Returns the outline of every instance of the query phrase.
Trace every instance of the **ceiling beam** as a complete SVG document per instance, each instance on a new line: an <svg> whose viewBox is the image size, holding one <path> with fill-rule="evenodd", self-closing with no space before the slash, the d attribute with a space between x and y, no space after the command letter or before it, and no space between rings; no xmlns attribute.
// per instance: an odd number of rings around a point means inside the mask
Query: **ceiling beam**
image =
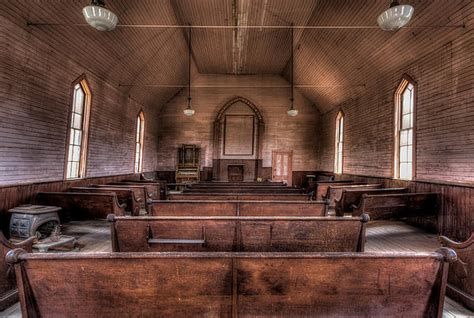
<svg viewBox="0 0 474 318"><path fill-rule="evenodd" d="M272 84L266 85L262 84L252 85L246 85L236 84L224 85L216 84L218 85L204 84L196 84L191 86L191 88L289 88L293 87L289 84L284 84L278 85ZM176 88L187 87L189 84L119 84L119 86L124 87L145 87L168 88ZM365 84L355 85L337 85L339 84L330 85L304 84L295 84L294 87L297 88L334 88L339 87L344 88L365 87Z"/></svg>

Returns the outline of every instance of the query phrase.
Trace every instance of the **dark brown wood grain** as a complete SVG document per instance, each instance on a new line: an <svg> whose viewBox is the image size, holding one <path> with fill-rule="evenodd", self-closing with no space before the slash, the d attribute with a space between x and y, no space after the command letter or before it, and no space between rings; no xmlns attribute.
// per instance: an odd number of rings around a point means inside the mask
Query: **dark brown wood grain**
<svg viewBox="0 0 474 318"><path fill-rule="evenodd" d="M305 194L267 194L263 193L259 194L247 193L240 193L236 194L228 193L218 193L214 194L206 193L173 193L168 195L168 200L255 200L259 201L263 200L294 201L308 201L312 198Z"/></svg>
<svg viewBox="0 0 474 318"><path fill-rule="evenodd" d="M138 201L133 190L125 188L113 187L73 187L68 190L71 192L97 193L115 193L119 202L121 205L125 204L125 210L132 215L136 216L140 214L140 201Z"/></svg>
<svg viewBox="0 0 474 318"><path fill-rule="evenodd" d="M326 202L320 201L248 201L216 200L212 201L202 200L184 200L180 201L170 200L164 200L160 201L151 201L150 206L150 214L153 216L217 216L325 216L327 213L327 206Z"/></svg>
<svg viewBox="0 0 474 318"><path fill-rule="evenodd" d="M148 317L208 316L217 317L279 316L283 317L306 316L377 316L442 317L448 262L454 260L455 253L448 249L433 253L395 253L389 254L355 253L230 253L208 252L186 253L99 253L29 254L16 250L8 256L9 263L14 263L18 279L23 318L54 316L66 317L114 317L126 315Z"/></svg>
<svg viewBox="0 0 474 318"><path fill-rule="evenodd" d="M312 182L310 183L310 187L311 191L314 191L314 196L315 200L321 200L325 199L325 196L330 185L342 185L351 184L355 183L351 180L335 180L333 181L320 181Z"/></svg>
<svg viewBox="0 0 474 318"><path fill-rule="evenodd" d="M364 193L362 197L360 204L352 210L352 215L356 216L365 213L369 214L372 220L405 218L422 217L429 219L435 224L437 222L439 193L407 193L385 194L370 194ZM435 225L430 230L435 231L436 227Z"/></svg>
<svg viewBox="0 0 474 318"><path fill-rule="evenodd" d="M342 189L341 195L339 199L335 198L335 210L338 215L342 215L348 213L352 213L354 207L359 205L363 194L386 194L403 193L407 192L407 188L384 188L382 189Z"/></svg>
<svg viewBox="0 0 474 318"><path fill-rule="evenodd" d="M90 187L107 188L113 187L114 188L121 188L133 191L136 198L140 204L140 207L144 209L148 210L148 201L151 200L147 187L143 185L133 185L129 184L125 185L121 184L107 185L101 185L91 184Z"/></svg>
<svg viewBox="0 0 474 318"><path fill-rule="evenodd" d="M117 182L109 183L109 185L118 185L143 186L147 188L147 191L150 197L151 198L156 200L165 199L166 191L166 184L164 183L152 182L142 182L124 181L120 181L122 182Z"/></svg>
<svg viewBox="0 0 474 318"><path fill-rule="evenodd" d="M334 208L335 206L335 200L340 200L343 190L353 190L362 189L360 190L368 189L372 189L381 188L381 184L353 184L355 185L349 184L351 185L332 185L328 187L327 192L323 197L326 201L327 200L330 208Z"/></svg>
<svg viewBox="0 0 474 318"><path fill-rule="evenodd" d="M11 306L18 301L18 294L17 287L15 279L15 275L13 267L6 263L5 258L7 252L16 248L20 248L31 253L33 241L37 238L33 237L21 242L13 244L6 239L1 230L0 232L0 312L6 309Z"/></svg>
<svg viewBox="0 0 474 318"><path fill-rule="evenodd" d="M456 253L458 257L457 261L450 265L448 278L447 295L451 298L463 304L471 310L474 310L474 232L467 241L461 242L455 242L444 236L439 237L443 246L453 249Z"/></svg>
<svg viewBox="0 0 474 318"><path fill-rule="evenodd" d="M63 209L59 213L62 222L70 220L87 219L105 219L108 214L125 215L124 205L120 204L115 193L111 192L107 193L58 192L57 192L40 192L36 194L35 203L41 205L58 206Z"/></svg>

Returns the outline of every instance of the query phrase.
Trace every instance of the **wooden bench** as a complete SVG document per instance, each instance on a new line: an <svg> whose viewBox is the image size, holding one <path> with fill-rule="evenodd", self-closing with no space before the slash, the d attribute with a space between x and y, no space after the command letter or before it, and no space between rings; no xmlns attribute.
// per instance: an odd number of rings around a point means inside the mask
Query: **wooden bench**
<svg viewBox="0 0 474 318"><path fill-rule="evenodd" d="M272 200L285 201L311 201L311 196L304 194L264 194L242 193L236 194L228 193L230 194L222 193L211 194L209 193L171 193L167 196L169 200L249 200L268 201Z"/></svg>
<svg viewBox="0 0 474 318"><path fill-rule="evenodd" d="M161 200L150 202L150 215L155 216L323 216L327 215L327 206L326 202L320 201L234 201L214 200L210 201L200 200L185 200L181 201L167 200Z"/></svg>
<svg viewBox="0 0 474 318"><path fill-rule="evenodd" d="M452 249L457 253L458 257L457 261L451 265L449 269L447 291L447 295L451 298L463 304L469 309L474 311L474 233L472 233L470 237L465 242L455 242L444 236L439 237L442 245Z"/></svg>
<svg viewBox="0 0 474 318"><path fill-rule="evenodd" d="M193 187L206 186L218 186L216 187L223 186L238 186L236 187L245 186L277 186L275 187L282 186L287 186L285 183L281 182L223 182L215 181L213 182L202 182L190 184L189 186Z"/></svg>
<svg viewBox="0 0 474 318"><path fill-rule="evenodd" d="M376 189L381 188L382 184L350 184L346 185L333 185L329 186L325 195L323 195L323 199L327 200L329 205L329 208L334 208L335 206L335 200L340 200L343 190L355 190Z"/></svg>
<svg viewBox="0 0 474 318"><path fill-rule="evenodd" d="M129 212L134 216L138 216L140 213L140 202L136 198L133 190L125 188L117 187L73 187L68 189L68 191L73 192L96 193L115 193L120 204L125 204L125 210Z"/></svg>
<svg viewBox="0 0 474 318"><path fill-rule="evenodd" d="M192 216L188 217L118 217L110 214L112 248L114 252L158 252L181 251L230 252L234 251L251 252L364 252L365 239L365 226L369 219L367 215L351 218L327 217L283 217L279 216L263 217Z"/></svg>
<svg viewBox="0 0 474 318"><path fill-rule="evenodd" d="M115 317L130 316L153 317L296 317L328 316L389 317L442 317L448 266L457 257L451 249L440 249L432 253L278 253L194 252L148 253L41 253L33 254L17 249L7 255L8 263L14 264L18 279L20 299L23 317Z"/></svg>
<svg viewBox="0 0 474 318"><path fill-rule="evenodd" d="M154 185L159 184L159 189L160 197L161 199L165 199L167 195L167 181L163 180L142 180L144 179L138 180L130 180L124 179L126 180L122 180L122 182L130 183L147 184L152 184Z"/></svg>
<svg viewBox="0 0 474 318"><path fill-rule="evenodd" d="M350 180L340 180L336 181L320 181L314 182L313 186L314 198L316 200L322 200L326 199L324 197L326 194L329 186L354 184L354 181Z"/></svg>
<svg viewBox="0 0 474 318"><path fill-rule="evenodd" d="M120 204L115 193L97 193L63 192L37 192L35 200L36 204L43 205L58 206L63 209L59 214L61 222L79 219L106 219L108 214L125 215L124 205Z"/></svg>
<svg viewBox="0 0 474 318"><path fill-rule="evenodd" d="M392 194L374 195L366 193L362 195L362 199L360 205L353 209L352 215L357 216L365 213L369 214L372 220L399 218L424 217L437 217L438 213L438 193L412 193Z"/></svg>
<svg viewBox="0 0 474 318"><path fill-rule="evenodd" d="M117 185L128 186L142 186L146 188L148 193L148 196L152 199L157 200L164 199L166 198L161 191L161 187L160 183L148 183L141 182L143 183L137 182L125 182L121 181L123 182L116 182L107 184L115 186Z"/></svg>
<svg viewBox="0 0 474 318"><path fill-rule="evenodd" d="M351 214L354 208L359 205L363 194L387 194L406 193L408 188L384 188L382 189L343 189L341 194L340 199L335 199L334 201L336 214L341 216L345 214Z"/></svg>
<svg viewBox="0 0 474 318"><path fill-rule="evenodd" d="M111 188L109 187L118 188L122 188L130 190L134 192L135 197L139 203L140 204L140 208L144 209L148 212L148 203L151 199L150 195L149 195L147 187L142 185L129 185L117 184L115 185L91 185L88 187L107 188Z"/></svg>
<svg viewBox="0 0 474 318"><path fill-rule="evenodd" d="M17 302L18 302L18 292L16 283L15 278L15 274L13 268L8 265L5 260L5 257L8 251L18 248L24 249L29 252L32 252L32 245L36 237L32 237L28 239L18 243L12 243L6 239L0 230L0 311L3 311Z"/></svg>
<svg viewBox="0 0 474 318"><path fill-rule="evenodd" d="M213 188L190 188L183 190L183 193L212 193L210 194L219 193L252 193L261 194L259 193L266 194L298 194L303 193L301 189L287 187L287 188L268 187L262 188L258 187L254 188L240 188L234 187L236 188L211 187Z"/></svg>

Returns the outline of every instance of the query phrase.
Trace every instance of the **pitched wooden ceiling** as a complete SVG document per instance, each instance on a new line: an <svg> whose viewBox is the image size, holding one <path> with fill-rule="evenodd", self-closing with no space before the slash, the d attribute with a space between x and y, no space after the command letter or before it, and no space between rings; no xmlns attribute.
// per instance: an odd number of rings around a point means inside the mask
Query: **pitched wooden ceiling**
<svg viewBox="0 0 474 318"><path fill-rule="evenodd" d="M86 0L6 0L1 3L1 14L106 80L118 85L122 91L142 103L161 106L187 84L187 29L174 27L180 25L203 26L192 30L193 60L197 71L201 73L232 74L280 74L290 80L291 30L283 27L291 25L314 27L295 29L295 85L322 113L330 110L346 100L356 97L377 79L446 43L452 38L471 30L474 8L472 0L411 0L401 1L415 6L415 15L409 27L395 32L385 32L376 27L376 17L389 6L389 0L147 0L108 0L105 5L119 16L120 26L111 32L100 32L84 24L81 9L90 2ZM26 25L30 22L40 25Z"/></svg>

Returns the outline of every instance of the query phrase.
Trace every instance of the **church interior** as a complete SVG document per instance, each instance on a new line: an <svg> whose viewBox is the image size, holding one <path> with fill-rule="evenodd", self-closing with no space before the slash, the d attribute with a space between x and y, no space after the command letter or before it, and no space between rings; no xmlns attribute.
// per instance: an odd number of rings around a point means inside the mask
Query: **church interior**
<svg viewBox="0 0 474 318"><path fill-rule="evenodd" d="M474 0L457 0L1 0L0 13L0 317L474 317Z"/></svg>

